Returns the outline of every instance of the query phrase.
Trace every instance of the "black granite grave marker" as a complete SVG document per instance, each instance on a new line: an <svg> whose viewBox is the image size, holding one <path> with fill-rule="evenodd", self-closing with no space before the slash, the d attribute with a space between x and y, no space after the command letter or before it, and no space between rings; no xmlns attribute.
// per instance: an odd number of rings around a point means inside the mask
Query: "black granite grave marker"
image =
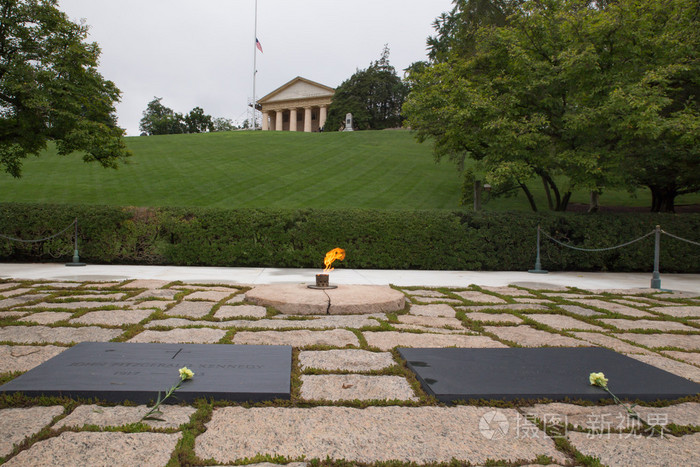
<svg viewBox="0 0 700 467"><path fill-rule="evenodd" d="M144 404L155 399L159 391L164 392L179 381L179 369L186 366L195 373L194 378L185 382L168 402L177 403L181 401L190 402L200 397L236 401L258 401L290 398L291 358L292 350L290 346L188 344L110 343L85 343L74 346L15 379L0 387L0 392L7 393L21 392L29 396L39 395L96 398L112 402L131 401Z"/></svg>
<svg viewBox="0 0 700 467"><path fill-rule="evenodd" d="M542 399L562 400L566 398L596 401L609 398L604 389L590 385L589 376L591 372L603 372L609 380L608 386L620 398L645 401L670 400L700 393L700 385L652 366L604 348L509 348L505 349L423 348L400 348L399 353L407 362L408 366L417 376L424 390L444 402L474 399L514 400L519 399Z"/></svg>

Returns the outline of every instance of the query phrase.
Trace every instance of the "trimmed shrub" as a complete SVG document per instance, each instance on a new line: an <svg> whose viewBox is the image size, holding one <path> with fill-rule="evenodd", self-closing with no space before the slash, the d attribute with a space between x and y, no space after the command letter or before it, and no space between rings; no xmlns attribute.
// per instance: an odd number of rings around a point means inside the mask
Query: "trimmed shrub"
<svg viewBox="0 0 700 467"><path fill-rule="evenodd" d="M626 242L652 232L657 224L670 233L695 241L699 240L700 214L674 214L482 213L435 211L219 209L197 208L150 208L6 204L0 206L0 233L16 238L31 239L47 237L67 227L77 217L79 224L79 248L81 260L92 263L151 264L250 267L322 268L324 254L336 246L347 250L346 260L338 267L365 269L476 270L526 270L534 267L537 224L541 225L543 233L565 243L582 248L606 248ZM583 252L561 247L543 236L541 244L542 267L549 270L647 272L652 271L654 240L652 236L630 246L603 252ZM73 252L73 229L50 241L27 244L0 238L0 261L69 261ZM661 272L700 273L700 247L662 236Z"/></svg>

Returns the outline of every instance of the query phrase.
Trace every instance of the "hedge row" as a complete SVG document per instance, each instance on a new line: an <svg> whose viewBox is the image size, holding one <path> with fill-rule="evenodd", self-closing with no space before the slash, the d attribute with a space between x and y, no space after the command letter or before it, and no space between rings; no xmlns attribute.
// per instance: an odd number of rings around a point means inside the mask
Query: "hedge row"
<svg viewBox="0 0 700 467"><path fill-rule="evenodd" d="M582 248L598 248L616 245L649 233L658 223L665 230L678 236L699 241L700 215L638 214L469 213L465 212L352 210L230 210L195 208L132 208L84 206L6 204L0 206L0 234L25 239L43 238L61 230L77 218L79 223L79 248L81 260L92 263L149 264L255 267L319 268L326 251L336 247L344 248L348 254L340 267L353 268L443 270L526 270L534 267L537 225L554 238ZM606 252L590 253L563 248L546 239L542 239L542 267L549 270L612 271L652 271L654 241L652 236L631 246ZM73 252L73 237L70 231L52 240L30 244L0 239L0 261L69 261ZM700 247L662 236L661 272L700 273Z"/></svg>

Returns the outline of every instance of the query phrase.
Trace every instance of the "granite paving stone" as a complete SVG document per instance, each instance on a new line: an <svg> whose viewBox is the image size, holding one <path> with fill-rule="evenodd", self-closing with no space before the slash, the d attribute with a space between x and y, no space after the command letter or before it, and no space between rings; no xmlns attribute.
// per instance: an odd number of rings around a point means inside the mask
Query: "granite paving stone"
<svg viewBox="0 0 700 467"><path fill-rule="evenodd" d="M213 317L220 319L223 319L239 317L256 317L261 318L267 316L267 311L265 307L254 305L246 305L230 306L224 305L219 308Z"/></svg>
<svg viewBox="0 0 700 467"><path fill-rule="evenodd" d="M528 318L558 330L581 330L604 331L604 329L598 326L567 316L552 314L528 314L527 317Z"/></svg>
<svg viewBox="0 0 700 467"><path fill-rule="evenodd" d="M0 283L0 291L13 288L19 286L19 284L17 283L10 282L8 283Z"/></svg>
<svg viewBox="0 0 700 467"><path fill-rule="evenodd" d="M461 309L468 311L478 311L499 310L524 311L549 310L549 307L541 304L533 304L518 303L514 304L500 304L488 305L468 306L458 307Z"/></svg>
<svg viewBox="0 0 700 467"><path fill-rule="evenodd" d="M54 323L60 321L66 320L71 317L74 313L66 312L36 312L17 320L23 322L30 322L42 324L49 324Z"/></svg>
<svg viewBox="0 0 700 467"><path fill-rule="evenodd" d="M56 301L75 300L80 301L84 300L89 301L91 300L96 301L120 301L128 295L124 293L101 293L98 291L89 291L92 293L87 293L88 291L80 290L78 294L64 295L55 297L51 300Z"/></svg>
<svg viewBox="0 0 700 467"><path fill-rule="evenodd" d="M455 318L436 317L426 316L403 315L399 315L398 320L400 323L417 325L421 326L438 327L442 327L449 326L458 329L464 329L461 321Z"/></svg>
<svg viewBox="0 0 700 467"><path fill-rule="evenodd" d="M65 409L61 406L50 406L48 407L10 408L0 410L0 457L4 457L11 453L13 449L13 445L21 443L25 438L33 435L41 430L52 422L53 418L63 413Z"/></svg>
<svg viewBox="0 0 700 467"><path fill-rule="evenodd" d="M407 400L414 401L418 400L407 380L400 376L373 376L350 374L346 375L301 375L302 384L300 394L302 399L309 400L326 400L330 401L353 400Z"/></svg>
<svg viewBox="0 0 700 467"><path fill-rule="evenodd" d="M14 297L0 300L0 308L9 308L24 305L29 302L42 299L48 296L47 294L32 294L18 297Z"/></svg>
<svg viewBox="0 0 700 467"><path fill-rule="evenodd" d="M153 308L161 310L165 310L169 305L173 303L173 301L163 300L149 300L141 302L135 303L130 308L137 309L153 309Z"/></svg>
<svg viewBox="0 0 700 467"><path fill-rule="evenodd" d="M49 327L39 325L35 326L9 326L0 328L0 341L20 343L69 343L73 342L77 343L86 341L99 342L106 342L119 336L123 331L116 329L106 329L94 326L80 327Z"/></svg>
<svg viewBox="0 0 700 467"><path fill-rule="evenodd" d="M635 359L682 377L696 382L700 383L700 368L686 363L681 362L656 354L641 355L637 354L629 354L628 356Z"/></svg>
<svg viewBox="0 0 700 467"><path fill-rule="evenodd" d="M680 437L651 438L645 437L638 438L621 435L611 435L591 436L585 433L569 432L568 438L572 445L584 455L599 458L601 463L610 467L645 466L682 466L689 465L688 460L697 459L697 454L700 450L700 433L693 434Z"/></svg>
<svg viewBox="0 0 700 467"><path fill-rule="evenodd" d="M232 295L236 291L198 291L190 294L185 297L186 300L202 300L218 302Z"/></svg>
<svg viewBox="0 0 700 467"><path fill-rule="evenodd" d="M247 299L245 294L238 294L233 297L224 303L231 305L231 304L235 304L243 302Z"/></svg>
<svg viewBox="0 0 700 467"><path fill-rule="evenodd" d="M154 299L166 299L170 300L174 299L175 295L183 291L176 289L149 289L135 296L130 298L130 300L135 300Z"/></svg>
<svg viewBox="0 0 700 467"><path fill-rule="evenodd" d="M447 296L441 292L433 290L419 289L421 290L402 290L407 294L413 296L427 297L438 298L447 298Z"/></svg>
<svg viewBox="0 0 700 467"><path fill-rule="evenodd" d="M638 320L620 319L600 319L600 322L606 323L622 330L631 330L635 329L669 331L700 331L699 329L688 326L681 323L672 321L652 320L642 319Z"/></svg>
<svg viewBox="0 0 700 467"><path fill-rule="evenodd" d="M190 328L186 329L175 329L167 331L159 331L147 330L140 333L128 340L128 342L157 343L196 343L211 344L216 343L225 336L226 331L218 329L202 328Z"/></svg>
<svg viewBox="0 0 700 467"><path fill-rule="evenodd" d="M135 280L121 286L121 288L147 289L159 289L165 286L171 282L169 281L158 280L148 279L143 279L141 280Z"/></svg>
<svg viewBox="0 0 700 467"><path fill-rule="evenodd" d="M419 297L412 297L413 302L418 302L428 304L434 304L443 303L447 304L460 305L464 303L460 300L449 298L441 298Z"/></svg>
<svg viewBox="0 0 700 467"><path fill-rule="evenodd" d="M700 367L700 352L691 352L669 351L662 351L662 353L672 357L695 365Z"/></svg>
<svg viewBox="0 0 700 467"><path fill-rule="evenodd" d="M467 319L483 322L508 323L513 323L517 324L522 323L523 320L519 317L512 314L506 313L496 313L474 312L469 312L465 314Z"/></svg>
<svg viewBox="0 0 700 467"><path fill-rule="evenodd" d="M81 428L85 425L94 425L102 427L115 427L139 422L144 415L149 411L149 407L142 405L131 407L121 406L105 407L94 405L80 405L67 416L55 424L54 429L65 427ZM181 425L189 422L191 415L197 410L192 407L185 407L163 404L160 409L162 413L157 416L164 421L154 420L145 420L142 422L152 427L163 428L177 428Z"/></svg>
<svg viewBox="0 0 700 467"><path fill-rule="evenodd" d="M652 311L676 317L700 318L700 306L668 306L666 307L656 307L649 309Z"/></svg>
<svg viewBox="0 0 700 467"><path fill-rule="evenodd" d="M592 299L580 299L575 301L585 306L586 305L602 309L610 312L632 317L652 317L655 315L628 306L602 300Z"/></svg>
<svg viewBox="0 0 700 467"><path fill-rule="evenodd" d="M30 313L27 311L2 311L4 312L0 312L0 319L18 318L21 317L26 316Z"/></svg>
<svg viewBox="0 0 700 467"><path fill-rule="evenodd" d="M612 302L616 303L633 307L647 307L652 306L648 303L644 302L635 300L623 299L616 299Z"/></svg>
<svg viewBox="0 0 700 467"><path fill-rule="evenodd" d="M632 353L643 354L651 354L652 352L641 347L638 347L605 334L603 334L592 332L574 332L572 333L576 338L584 340L597 345L609 348L618 352L628 354Z"/></svg>
<svg viewBox="0 0 700 467"><path fill-rule="evenodd" d="M359 346L359 341L356 335L349 330L335 329L334 330L322 331L297 330L293 331L264 331L254 332L242 331L235 334L233 340L233 344L274 345L290 345L294 347L304 347L316 345L324 345L338 347L344 347L348 345Z"/></svg>
<svg viewBox="0 0 700 467"><path fill-rule="evenodd" d="M566 311L577 315L589 317L600 316L608 316L601 312L586 308L574 305L564 305L558 304L557 306L562 309Z"/></svg>
<svg viewBox="0 0 700 467"><path fill-rule="evenodd" d="M464 328L458 330L441 328L432 327L428 327L420 325L404 324L397 324L391 323L392 329L399 330L419 331L422 332L444 334L463 334L468 333L472 334L474 332Z"/></svg>
<svg viewBox="0 0 700 467"><path fill-rule="evenodd" d="M395 365L396 363L389 352L374 352L356 349L343 349L341 350L313 351L303 351L299 353L299 363L302 370L310 368L333 371L342 371L363 372L377 370L381 370Z"/></svg>
<svg viewBox="0 0 700 467"><path fill-rule="evenodd" d="M454 318L456 313L454 309L450 306L446 304L431 304L427 305L412 305L409 312L414 315L422 316L437 317L450 317Z"/></svg>
<svg viewBox="0 0 700 467"><path fill-rule="evenodd" d="M121 284L118 282L88 282L84 284L85 289L86 288L104 289L106 288L110 289L112 288L116 288Z"/></svg>
<svg viewBox="0 0 700 467"><path fill-rule="evenodd" d="M159 327L172 327L201 326L212 327L221 329L232 328L238 326L243 326L241 321L226 321L222 322L201 320L191 320L183 318L166 318L168 319L152 320L145 324L145 328L148 329ZM250 327L255 323L258 321L251 321Z"/></svg>
<svg viewBox="0 0 700 467"><path fill-rule="evenodd" d="M97 324L117 326L124 324L135 324L140 322L145 319L154 312L151 310L102 310L87 313L77 318L72 319L70 323L93 324Z"/></svg>
<svg viewBox="0 0 700 467"><path fill-rule="evenodd" d="M196 318L200 318L206 315L211 311L214 304L207 302L184 301L179 303L172 308L166 311L166 314L170 316L178 316Z"/></svg>
<svg viewBox="0 0 700 467"><path fill-rule="evenodd" d="M235 293L241 289L235 286L219 285L205 285L193 283L185 283L185 285L176 285L171 288L195 290L205 291L226 292L230 294Z"/></svg>
<svg viewBox="0 0 700 467"><path fill-rule="evenodd" d="M381 350L389 350L395 347L417 347L436 348L451 347L474 348L502 348L507 346L486 336L461 335L422 333L404 333L396 331L389 331L379 332L369 331L362 333L369 346L377 348Z"/></svg>
<svg viewBox="0 0 700 467"><path fill-rule="evenodd" d="M674 347L687 350L700 350L700 335L668 334L646 334L624 333L616 335L620 338L627 340L652 348Z"/></svg>
<svg viewBox="0 0 700 467"><path fill-rule="evenodd" d="M523 297L514 297L512 298L515 302L519 303L530 304L553 304L554 302L548 299L537 298Z"/></svg>
<svg viewBox="0 0 700 467"><path fill-rule="evenodd" d="M180 433L132 433L110 432L65 432L56 437L41 441L11 459L4 465L8 467L21 466L47 466L51 465L72 466L122 466L126 467L139 466L161 466L167 464L181 435Z"/></svg>
<svg viewBox="0 0 700 467"><path fill-rule="evenodd" d="M641 295L656 294L659 292L657 289L647 288L640 288L636 289L593 289L587 290L591 293L600 295L604 294L621 295L627 295L634 296Z"/></svg>
<svg viewBox="0 0 700 467"><path fill-rule="evenodd" d="M484 331L492 333L505 340L513 342L525 347L556 346L568 347L585 346L590 346L589 343L572 338L535 329L529 326L523 325L518 326L488 326L484 327Z"/></svg>
<svg viewBox="0 0 700 467"><path fill-rule="evenodd" d="M481 292L477 291L463 291L461 292L453 292L456 294L469 301L479 303L508 303L505 299Z"/></svg>
<svg viewBox="0 0 700 467"><path fill-rule="evenodd" d="M132 305L132 303L127 301L115 302L93 301L78 301L74 302L43 302L32 305L21 307L26 310L37 309L62 310L90 310L106 308L108 307L113 308L120 308L129 309Z"/></svg>
<svg viewBox="0 0 700 467"><path fill-rule="evenodd" d="M546 424L563 426L564 422L572 425L578 429L599 431L603 428L613 430L623 430L634 427L641 428L641 423L629 417L626 410L618 405L594 406L583 406L565 403L550 403L548 404L537 404L532 407L523 407L523 413L528 416L534 416ZM656 420L664 421L664 424L675 424L681 426L700 425L700 403L688 402L664 407L654 407L636 406L634 410L638 412L644 421L649 422Z"/></svg>
<svg viewBox="0 0 700 467"><path fill-rule="evenodd" d="M257 408L227 407L214 410L211 421L206 424L206 431L195 440L195 454L201 458L212 458L221 463L229 463L258 454L266 454L292 457L343 459L349 462L373 462L394 460L419 463L460 461L483 465L488 460L514 461L533 460L538 456L550 456L555 462L566 463L565 455L555 449L554 443L540 432L538 437L518 437L515 427L518 414L514 409L495 409L487 407L392 407L345 408L343 407L283 408ZM494 436L494 430L480 431L484 418L496 410L512 428L503 435ZM528 429L539 431L525 420Z"/></svg>
<svg viewBox="0 0 700 467"><path fill-rule="evenodd" d="M16 288L18 289L7 290L3 290L0 294L1 295L7 298L8 297L13 297L19 295L24 294L33 290L34 289L28 288Z"/></svg>
<svg viewBox="0 0 700 467"><path fill-rule="evenodd" d="M47 360L63 352L68 347L62 347L50 345L43 346L7 345L0 345L0 373L16 371L27 371L37 366Z"/></svg>
<svg viewBox="0 0 700 467"><path fill-rule="evenodd" d="M531 292L514 287L511 286L503 287L481 286L480 288L483 290L503 295L516 296L535 296Z"/></svg>
<svg viewBox="0 0 700 467"><path fill-rule="evenodd" d="M695 298L700 296L700 293L693 292L679 291L669 291L667 292L655 294L655 298L667 298L676 299L683 298L690 299ZM657 291L651 289L655 292Z"/></svg>

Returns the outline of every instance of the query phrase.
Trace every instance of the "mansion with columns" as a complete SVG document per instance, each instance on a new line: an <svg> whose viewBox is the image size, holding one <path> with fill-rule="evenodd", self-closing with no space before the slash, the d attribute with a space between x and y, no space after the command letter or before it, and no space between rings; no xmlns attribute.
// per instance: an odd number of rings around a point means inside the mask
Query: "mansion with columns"
<svg viewBox="0 0 700 467"><path fill-rule="evenodd" d="M258 100L258 105L262 112L262 130L291 131L317 132L324 127L328 108L331 103L335 90L329 87L301 77L297 77Z"/></svg>

